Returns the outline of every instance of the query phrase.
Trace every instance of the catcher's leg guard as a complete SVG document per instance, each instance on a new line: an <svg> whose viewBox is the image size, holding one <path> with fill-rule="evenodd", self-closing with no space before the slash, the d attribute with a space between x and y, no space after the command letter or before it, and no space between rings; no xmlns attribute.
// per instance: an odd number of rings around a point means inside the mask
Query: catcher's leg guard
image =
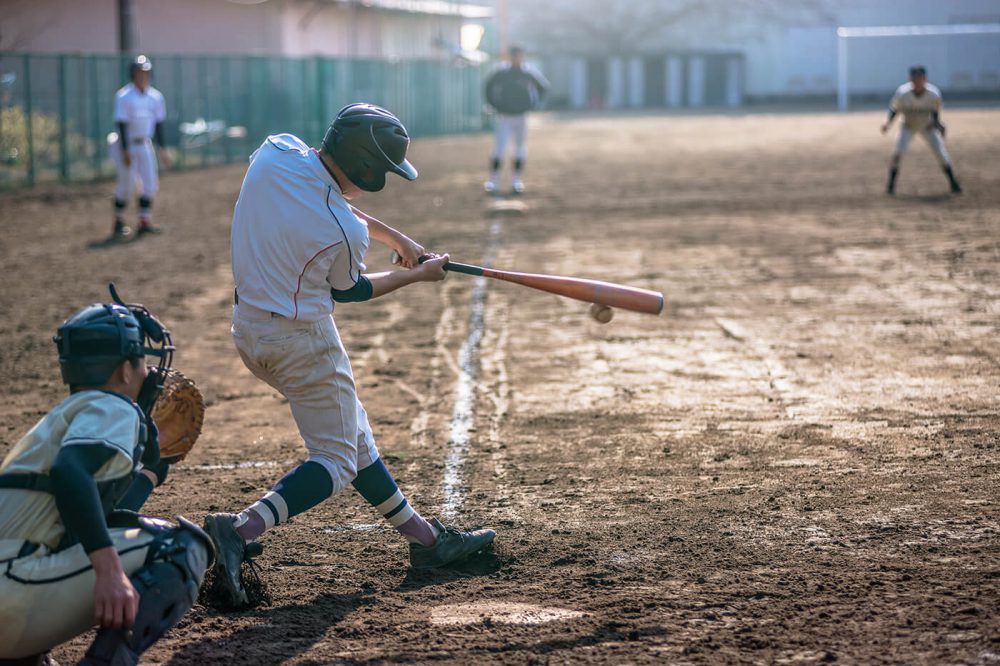
<svg viewBox="0 0 1000 666"><path fill-rule="evenodd" d="M156 533L156 537L150 547L146 565L129 577L140 596L138 610L133 625L127 630L100 629L81 663L90 666L104 665L121 666L132 666L138 663L139 655L147 649L188 611L195 601L206 570L214 558L214 549L208 536L197 526L179 517L180 527L173 527L164 521L146 518L139 519L143 529Z"/></svg>

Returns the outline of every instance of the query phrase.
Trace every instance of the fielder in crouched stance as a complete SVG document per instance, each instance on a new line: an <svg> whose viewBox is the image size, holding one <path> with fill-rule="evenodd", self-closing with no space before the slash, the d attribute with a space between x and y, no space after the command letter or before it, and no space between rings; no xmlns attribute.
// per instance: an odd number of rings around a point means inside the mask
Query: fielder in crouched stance
<svg viewBox="0 0 1000 666"><path fill-rule="evenodd" d="M147 415L158 393L157 378L167 368L172 349L168 332L142 307L95 303L75 313L61 325L55 337L63 379L71 393L45 416L13 447L0 469L0 664L46 664L51 649L99 624L100 628L81 664L135 664L142 653L191 608L214 551L207 536L198 527L178 517L179 525L115 508L131 503L137 509L149 494L150 480L138 471L143 464L156 470L159 456L155 433ZM147 369L145 355L159 356L159 366Z"/></svg>
<svg viewBox="0 0 1000 666"><path fill-rule="evenodd" d="M398 231L358 211L347 202L364 193L383 189L388 171L413 181L418 171L404 158L410 141L402 122L387 110L368 104L353 104L342 109L329 128L318 151L291 134L270 135L252 156L235 208L232 227L232 261L236 290L232 334L241 359L253 374L285 395L310 456L280 479L268 493L237 514L223 513L208 515L204 526L218 548L216 572L236 606L248 602L239 574L248 546L267 530L307 510L350 484L410 542L410 564L417 569L451 564L491 544L496 533L489 529L462 531L422 517L406 500L380 457L366 412L358 398L350 364L333 316L335 302L363 301L384 295L415 282L443 280L447 255L431 256L421 265L424 248ZM364 256L371 237L397 251L405 270L365 275Z"/></svg>
<svg viewBox="0 0 1000 666"><path fill-rule="evenodd" d="M952 161L945 146L945 128L940 119L942 104L942 97L939 89L928 83L926 69L921 66L914 66L909 69L909 81L898 88L891 100L887 119L881 127L882 134L887 133L895 117L901 114L903 118L890 162L889 176L886 189L887 194L894 196L901 158L907 150L914 135L922 136L936 156L954 194L960 194L962 189L954 173Z"/></svg>

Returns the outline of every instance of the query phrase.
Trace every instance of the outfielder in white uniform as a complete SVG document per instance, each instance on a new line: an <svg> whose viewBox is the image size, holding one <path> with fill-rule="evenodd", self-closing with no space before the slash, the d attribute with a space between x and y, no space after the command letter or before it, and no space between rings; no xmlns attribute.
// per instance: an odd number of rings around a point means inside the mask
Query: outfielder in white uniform
<svg viewBox="0 0 1000 666"><path fill-rule="evenodd" d="M940 116L942 105L942 97L938 88L928 83L925 67L915 66L910 69L910 80L897 89L891 100L888 118L881 128L883 135L888 131L896 115L901 114L903 118L890 163L889 177L886 192L894 196L900 161L914 135L921 135L932 149L949 181L952 193L961 193L961 188L954 174L951 160L944 144L945 126L941 123Z"/></svg>
<svg viewBox="0 0 1000 666"><path fill-rule="evenodd" d="M117 182L114 197L114 223L112 239L128 238L132 231L124 222L124 211L138 181L139 186L138 207L138 234L159 233L160 229L151 224L151 207L158 188L158 173L157 156L153 146L154 140L165 167L169 168L170 158L165 145L163 126L167 114L163 94L149 84L153 65L146 56L138 56L130 65L131 82L117 91L115 98L114 120L118 129L118 138L110 147L111 156L116 166Z"/></svg>
<svg viewBox="0 0 1000 666"><path fill-rule="evenodd" d="M193 604L213 550L209 537L198 527L178 517L179 525L116 509L128 493L141 463L155 464L158 453L154 431L138 402L155 402L157 380L170 358L169 333L157 348L149 346L149 331L161 325L143 307L96 303L77 312L63 323L56 336L63 381L69 385L70 395L43 417L12 449L0 467L0 663L48 663L47 651L97 626L101 627L81 664L137 664L139 655L180 619ZM145 355L160 356L160 367L147 370Z"/></svg>
<svg viewBox="0 0 1000 666"><path fill-rule="evenodd" d="M510 47L510 63L499 68L488 77L484 85L487 103L496 110L494 146L490 156L490 174L483 187L487 193L493 194L497 192L503 160L509 141L513 141L512 183L511 187L513 194L520 194L524 192L523 173L526 155L527 112L537 108L541 103L549 87L549 83L541 73L525 64L523 50L518 47Z"/></svg>
<svg viewBox="0 0 1000 666"><path fill-rule="evenodd" d="M236 607L249 601L239 576L248 546L267 530L307 510L350 484L410 542L410 566L424 568L447 565L489 546L496 534L491 530L462 531L422 517L407 501L380 457L367 415L358 398L351 367L333 316L335 303L374 299L416 282L443 280L447 255L424 255L424 248L398 231L362 213L349 203L363 193L382 190L388 171L413 181L418 173L404 157L410 140L401 122L387 110L368 104L351 104L340 111L317 151L290 134L270 135L252 156L234 211L232 227L232 267L236 287L232 331L235 345L248 370L286 396L309 457L279 480L268 493L238 514L220 513L207 516L204 526L218 548L216 572ZM371 238L399 252L405 270L366 275L364 259Z"/></svg>

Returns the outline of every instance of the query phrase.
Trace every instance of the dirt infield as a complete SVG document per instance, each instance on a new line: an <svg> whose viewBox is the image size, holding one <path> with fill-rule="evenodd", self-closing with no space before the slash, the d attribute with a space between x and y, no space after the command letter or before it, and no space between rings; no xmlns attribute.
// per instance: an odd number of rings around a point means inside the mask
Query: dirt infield
<svg viewBox="0 0 1000 666"><path fill-rule="evenodd" d="M384 193L358 205L458 260L620 282L666 292L668 308L660 318L620 312L605 326L587 317L587 305L510 285L453 275L442 286L419 285L371 303L339 306L337 316L382 453L417 508L498 529L497 552L453 571L424 575L408 572L405 545L355 493L345 492L265 537L264 569L275 605L227 616L198 606L143 663L305 664L407 661L525 663L1000 663L1000 223L1000 111L949 111L949 146L966 193L952 198L927 148L918 141L904 160L896 199L882 194L890 141L877 133L882 114L541 119L532 130L525 215L489 215L480 189L489 141L486 135L417 141L411 155L422 176L412 185L395 178ZM109 227L109 184L1 195L5 287L0 293L0 430L4 452L63 394L50 336L74 307L105 298L104 283L115 280L126 298L143 300L173 328L179 349L174 364L202 385L210 404L201 443L146 506L151 514L201 519L210 510L240 510L304 455L286 403L243 368L229 340L228 226L242 167L166 175L155 213L168 233L130 246L86 250ZM55 651L67 663L83 652L85 639ZM388 250L371 252L369 269L388 269Z"/></svg>

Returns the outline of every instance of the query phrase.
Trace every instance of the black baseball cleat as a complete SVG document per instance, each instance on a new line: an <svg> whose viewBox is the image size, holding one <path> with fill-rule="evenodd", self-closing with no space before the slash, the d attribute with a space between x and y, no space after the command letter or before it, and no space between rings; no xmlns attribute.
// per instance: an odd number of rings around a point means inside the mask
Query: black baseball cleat
<svg viewBox="0 0 1000 666"><path fill-rule="evenodd" d="M440 533L434 546L426 547L418 543L410 543L410 566L415 569L431 569L449 565L462 560L473 554L482 550L492 543L496 535L495 531L491 529L481 529L465 531L443 525L438 519L433 518L429 521Z"/></svg>
<svg viewBox="0 0 1000 666"><path fill-rule="evenodd" d="M111 236L109 240L116 241L121 241L130 239L133 233L131 228L127 226L124 222L116 221L114 224Z"/></svg>
<svg viewBox="0 0 1000 666"><path fill-rule="evenodd" d="M250 602L241 581L241 567L248 554L252 557L259 554L260 545L252 544L256 546L252 553L247 552L251 550L236 530L235 525L236 515L228 513L215 513L207 515L204 522L204 529L210 537L216 549L216 556L214 571L218 583L228 596L233 607L245 606Z"/></svg>
<svg viewBox="0 0 1000 666"><path fill-rule="evenodd" d="M951 193L956 194L962 194L963 191L960 185L956 180L951 183Z"/></svg>
<svg viewBox="0 0 1000 666"><path fill-rule="evenodd" d="M137 233L138 236L149 235L156 235L162 233L162 228L148 223L142 223L138 226Z"/></svg>

